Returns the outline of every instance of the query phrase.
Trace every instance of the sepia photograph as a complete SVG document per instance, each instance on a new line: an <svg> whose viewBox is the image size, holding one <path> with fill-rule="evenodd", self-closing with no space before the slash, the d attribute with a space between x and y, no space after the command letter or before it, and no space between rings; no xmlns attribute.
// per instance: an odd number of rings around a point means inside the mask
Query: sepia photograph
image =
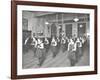
<svg viewBox="0 0 100 80"><path fill-rule="evenodd" d="M64 67L81 66L88 66L90 62L89 63L90 49L90 15L88 14L76 13L72 13L50 12L32 11L27 11L23 10L22 13L22 43L23 47L22 58L22 65L23 69L34 68L41 68L60 67Z"/></svg>
<svg viewBox="0 0 100 80"><path fill-rule="evenodd" d="M54 3L33 2L18 1L14 1L13 3L12 1L12 23L11 27L12 35L11 40L12 38L12 42L11 63L11 73L12 79L36 78L43 77L49 77L66 76L79 75L96 74L97 72L97 21L97 6L89 5L68 4Z"/></svg>

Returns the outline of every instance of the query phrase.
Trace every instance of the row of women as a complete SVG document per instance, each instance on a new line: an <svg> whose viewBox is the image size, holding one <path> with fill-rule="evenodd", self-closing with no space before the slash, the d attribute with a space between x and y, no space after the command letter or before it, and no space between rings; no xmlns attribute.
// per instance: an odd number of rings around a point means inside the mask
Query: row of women
<svg viewBox="0 0 100 80"><path fill-rule="evenodd" d="M49 50L52 51L53 55L53 58L57 57L56 56L60 51L61 49L62 53L66 52L67 55L68 53L68 57L70 61L72 67L73 66L74 66L77 61L78 63L79 58L83 55L82 52L84 44L86 41L87 40L81 37L79 38L69 38L64 36L60 37L53 36L50 38L44 37L46 38L37 38L33 36L32 37L28 37L25 41L24 44L26 48L26 49L30 50L30 49L34 52L34 56L38 58L39 60L40 65L39 63L40 67L41 66L46 58L49 51Z"/></svg>

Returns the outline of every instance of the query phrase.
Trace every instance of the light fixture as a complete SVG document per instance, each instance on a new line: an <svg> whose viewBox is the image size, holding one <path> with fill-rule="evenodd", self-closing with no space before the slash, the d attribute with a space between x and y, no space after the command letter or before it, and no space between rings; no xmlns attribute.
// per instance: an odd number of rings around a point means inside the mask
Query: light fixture
<svg viewBox="0 0 100 80"><path fill-rule="evenodd" d="M76 23L77 22L79 21L79 17L78 19L77 17L73 19Z"/></svg>
<svg viewBox="0 0 100 80"><path fill-rule="evenodd" d="M50 23L46 22L44 23L47 25Z"/></svg>
<svg viewBox="0 0 100 80"><path fill-rule="evenodd" d="M58 29L62 28L60 27L62 26L58 26Z"/></svg>
<svg viewBox="0 0 100 80"><path fill-rule="evenodd" d="M82 24L78 26L81 28L84 26Z"/></svg>
<svg viewBox="0 0 100 80"><path fill-rule="evenodd" d="M87 37L88 36L91 34L87 33Z"/></svg>

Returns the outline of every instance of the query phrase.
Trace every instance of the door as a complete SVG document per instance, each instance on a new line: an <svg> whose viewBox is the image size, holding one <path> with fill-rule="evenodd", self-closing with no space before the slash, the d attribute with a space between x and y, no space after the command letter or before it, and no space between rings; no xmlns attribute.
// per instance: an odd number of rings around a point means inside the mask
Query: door
<svg viewBox="0 0 100 80"><path fill-rule="evenodd" d="M51 26L51 36L56 36L57 34L57 28L55 23L54 22Z"/></svg>
<svg viewBox="0 0 100 80"><path fill-rule="evenodd" d="M82 37L86 32L86 23L78 23L78 37Z"/></svg>
<svg viewBox="0 0 100 80"><path fill-rule="evenodd" d="M66 24L65 27L65 32L67 37L71 37L72 35L72 24Z"/></svg>

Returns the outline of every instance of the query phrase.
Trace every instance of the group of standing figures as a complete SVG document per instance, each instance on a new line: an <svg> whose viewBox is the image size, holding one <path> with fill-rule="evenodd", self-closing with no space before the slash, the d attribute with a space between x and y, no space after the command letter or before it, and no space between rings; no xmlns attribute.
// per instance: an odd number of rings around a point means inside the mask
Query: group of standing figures
<svg viewBox="0 0 100 80"><path fill-rule="evenodd" d="M70 61L71 66L73 66L78 62L80 58L83 54L84 47L87 41L86 37L81 37L71 38L73 37L68 38L67 36L62 35L61 37L53 36L51 38L47 37L43 38L37 38L33 36L31 37L26 38L25 42L24 43L23 49L27 51L31 49L33 51L35 58L36 56L39 60L39 66L41 66L45 60L49 51L51 50L51 51L53 55L52 57L55 58L61 49L62 51L62 55L64 52L68 52L65 54L68 54L68 57Z"/></svg>

